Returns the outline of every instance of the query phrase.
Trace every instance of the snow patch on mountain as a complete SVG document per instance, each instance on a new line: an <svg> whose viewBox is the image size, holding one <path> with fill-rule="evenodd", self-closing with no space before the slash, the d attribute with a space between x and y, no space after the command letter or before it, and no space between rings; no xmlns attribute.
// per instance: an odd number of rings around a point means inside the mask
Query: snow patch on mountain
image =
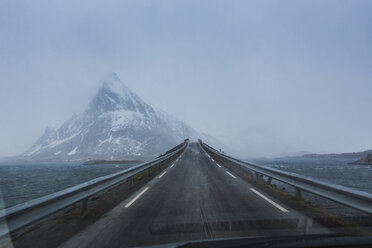
<svg viewBox="0 0 372 248"><path fill-rule="evenodd" d="M76 154L77 148L79 147L76 146L73 150L66 154L69 156Z"/></svg>

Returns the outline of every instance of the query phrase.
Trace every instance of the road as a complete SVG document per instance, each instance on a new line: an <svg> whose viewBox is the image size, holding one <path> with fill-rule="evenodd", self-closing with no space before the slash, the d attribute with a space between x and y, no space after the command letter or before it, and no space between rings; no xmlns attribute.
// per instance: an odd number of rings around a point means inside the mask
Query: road
<svg viewBox="0 0 372 248"><path fill-rule="evenodd" d="M64 243L61 247L122 247L158 244L190 240L231 237L253 236L292 235L308 233L327 232L325 228L311 229L307 218L284 204L272 198L217 163L205 153L198 143L190 143L179 159L172 164L164 171L96 222Z"/></svg>

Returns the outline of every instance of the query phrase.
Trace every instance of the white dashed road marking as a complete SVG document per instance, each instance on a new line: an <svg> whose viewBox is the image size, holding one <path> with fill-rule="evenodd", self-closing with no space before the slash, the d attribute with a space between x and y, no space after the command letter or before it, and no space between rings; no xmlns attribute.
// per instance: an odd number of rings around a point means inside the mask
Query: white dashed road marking
<svg viewBox="0 0 372 248"><path fill-rule="evenodd" d="M265 196L253 188L249 189L258 195L262 198L264 199L271 204L283 212L288 212L288 210L284 208L270 199Z"/></svg>
<svg viewBox="0 0 372 248"><path fill-rule="evenodd" d="M165 171L158 177L159 179L164 176L164 173L165 175L167 171Z"/></svg>
<svg viewBox="0 0 372 248"><path fill-rule="evenodd" d="M231 177L236 178L236 176L235 176L229 172L227 171L225 172L231 176Z"/></svg>
<svg viewBox="0 0 372 248"><path fill-rule="evenodd" d="M128 203L125 205L125 208L128 208L130 206L141 196L150 188L148 187L147 187L134 198Z"/></svg>

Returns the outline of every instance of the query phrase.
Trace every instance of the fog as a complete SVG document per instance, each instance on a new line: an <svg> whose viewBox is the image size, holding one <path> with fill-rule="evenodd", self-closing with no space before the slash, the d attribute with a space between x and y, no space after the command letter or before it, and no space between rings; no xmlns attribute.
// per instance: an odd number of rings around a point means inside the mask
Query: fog
<svg viewBox="0 0 372 248"><path fill-rule="evenodd" d="M23 152L30 147L48 126L58 125L83 109L93 96L108 73L116 72L124 83L149 104L166 112L185 122L197 130L215 137L232 149L233 153L243 157L268 156L301 151L321 153L359 151L372 148L372 69L372 1L366 1L187 1L79 1L65 0L25 1L1 0L0 8L0 156L12 156Z"/></svg>

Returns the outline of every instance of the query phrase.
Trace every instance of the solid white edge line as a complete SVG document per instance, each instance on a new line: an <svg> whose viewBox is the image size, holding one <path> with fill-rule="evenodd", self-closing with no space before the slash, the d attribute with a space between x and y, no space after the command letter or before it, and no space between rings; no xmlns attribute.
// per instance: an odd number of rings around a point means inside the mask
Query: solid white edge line
<svg viewBox="0 0 372 248"><path fill-rule="evenodd" d="M271 204L283 212L288 212L288 210L276 203L262 194L253 188L251 188L249 189L258 195L262 198L264 199Z"/></svg>
<svg viewBox="0 0 372 248"><path fill-rule="evenodd" d="M135 197L128 203L125 205L125 208L128 208L130 206L142 195L150 188L148 187L147 187Z"/></svg>
<svg viewBox="0 0 372 248"><path fill-rule="evenodd" d="M236 176L235 176L229 172L227 171L225 172L231 176L231 177L236 178Z"/></svg>
<svg viewBox="0 0 372 248"><path fill-rule="evenodd" d="M165 171L158 177L159 179L165 175L167 171Z"/></svg>

